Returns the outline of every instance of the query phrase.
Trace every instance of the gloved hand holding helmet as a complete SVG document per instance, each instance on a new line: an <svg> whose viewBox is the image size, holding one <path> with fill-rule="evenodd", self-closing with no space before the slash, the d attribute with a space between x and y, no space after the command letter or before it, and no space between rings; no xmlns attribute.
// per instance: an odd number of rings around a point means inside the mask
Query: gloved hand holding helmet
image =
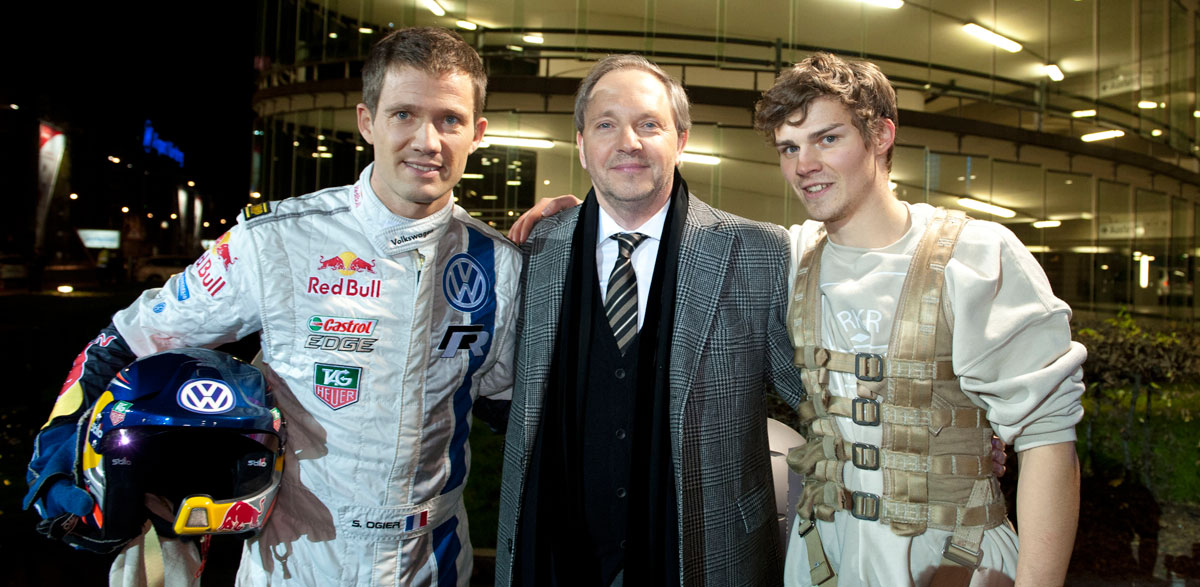
<svg viewBox="0 0 1200 587"><path fill-rule="evenodd" d="M141 533L148 518L162 537L231 533L255 533L262 529L274 504L282 475L285 428L261 371L226 354L206 349L179 349L144 356L120 371L80 423L75 488L60 482L47 496L45 509L58 508L38 526L43 533L81 548L105 552L116 550ZM90 512L81 507L83 488L91 498Z"/></svg>

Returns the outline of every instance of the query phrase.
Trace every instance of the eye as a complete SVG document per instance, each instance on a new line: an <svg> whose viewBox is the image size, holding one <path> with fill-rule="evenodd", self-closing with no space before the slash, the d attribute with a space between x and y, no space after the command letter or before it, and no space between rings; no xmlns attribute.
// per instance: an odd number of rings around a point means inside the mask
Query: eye
<svg viewBox="0 0 1200 587"><path fill-rule="evenodd" d="M791 157L796 155L799 151L798 147L794 145L783 145L778 148L780 155L787 157Z"/></svg>
<svg viewBox="0 0 1200 587"><path fill-rule="evenodd" d="M601 122L596 125L598 129L608 129L613 127L612 123L608 122Z"/></svg>
<svg viewBox="0 0 1200 587"><path fill-rule="evenodd" d="M454 115L447 115L444 119L445 124L452 126L459 124L461 120L458 116Z"/></svg>
<svg viewBox="0 0 1200 587"><path fill-rule="evenodd" d="M820 138L820 142L825 145L832 145L837 141L839 137L832 135L826 135Z"/></svg>
<svg viewBox="0 0 1200 587"><path fill-rule="evenodd" d="M397 111L394 116L399 120L407 120L412 115L406 111Z"/></svg>
<svg viewBox="0 0 1200 587"><path fill-rule="evenodd" d="M651 121L643 123L643 127L649 129L656 129L660 127L660 125L656 122Z"/></svg>

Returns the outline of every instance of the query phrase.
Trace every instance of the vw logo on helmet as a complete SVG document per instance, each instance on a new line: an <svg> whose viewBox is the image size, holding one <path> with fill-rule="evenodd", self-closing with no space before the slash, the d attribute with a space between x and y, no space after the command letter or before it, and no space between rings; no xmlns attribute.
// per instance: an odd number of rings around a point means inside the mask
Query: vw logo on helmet
<svg viewBox="0 0 1200 587"><path fill-rule="evenodd" d="M232 390L224 383L219 381L206 379L192 379L182 385L178 392L177 401L180 406L190 411L207 414L214 414L227 412L235 407L235 399Z"/></svg>
<svg viewBox="0 0 1200 587"><path fill-rule="evenodd" d="M451 258L446 267L443 277L443 290L446 298L452 307L460 311L472 312L483 306L490 296L491 288L488 277L480 263L467 253L459 253Z"/></svg>

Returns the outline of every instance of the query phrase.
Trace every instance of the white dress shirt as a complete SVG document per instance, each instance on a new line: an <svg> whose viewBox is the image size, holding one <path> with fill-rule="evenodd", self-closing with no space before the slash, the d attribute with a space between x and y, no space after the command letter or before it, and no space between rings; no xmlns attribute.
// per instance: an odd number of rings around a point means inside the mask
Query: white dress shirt
<svg viewBox="0 0 1200 587"><path fill-rule="evenodd" d="M606 298L608 281L619 254L619 243L610 237L615 234L625 232L637 232L647 236L634 250L631 259L637 280L638 306L638 326L639 332L643 322L656 259L667 213L668 201L657 213L640 226L632 230L624 230L603 208L599 206L600 218L597 232L596 265L602 299Z"/></svg>

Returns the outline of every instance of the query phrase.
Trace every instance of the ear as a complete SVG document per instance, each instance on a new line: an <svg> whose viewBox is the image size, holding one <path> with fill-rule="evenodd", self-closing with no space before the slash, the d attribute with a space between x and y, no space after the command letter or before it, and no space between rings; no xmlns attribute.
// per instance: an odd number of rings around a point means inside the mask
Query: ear
<svg viewBox="0 0 1200 587"><path fill-rule="evenodd" d="M581 132L577 132L577 148L579 160L582 167L586 170L587 168L587 163L584 152L583 139Z"/></svg>
<svg viewBox="0 0 1200 587"><path fill-rule="evenodd" d="M679 159L684 151L687 141L690 135L690 131L684 131L681 133L677 133L677 154L676 161L678 165Z"/></svg>
<svg viewBox="0 0 1200 587"><path fill-rule="evenodd" d="M896 135L896 127L893 121L882 117L877 123L874 141L875 154L878 156L885 156L889 149L891 149L895 141Z"/></svg>
<svg viewBox="0 0 1200 587"><path fill-rule="evenodd" d="M356 113L358 129L366 142L373 145L373 137L372 116L369 110L365 104L359 103L356 108Z"/></svg>
<svg viewBox="0 0 1200 587"><path fill-rule="evenodd" d="M488 122L486 118L478 117L475 122L474 134L470 150L473 154L482 140L486 130Z"/></svg>

